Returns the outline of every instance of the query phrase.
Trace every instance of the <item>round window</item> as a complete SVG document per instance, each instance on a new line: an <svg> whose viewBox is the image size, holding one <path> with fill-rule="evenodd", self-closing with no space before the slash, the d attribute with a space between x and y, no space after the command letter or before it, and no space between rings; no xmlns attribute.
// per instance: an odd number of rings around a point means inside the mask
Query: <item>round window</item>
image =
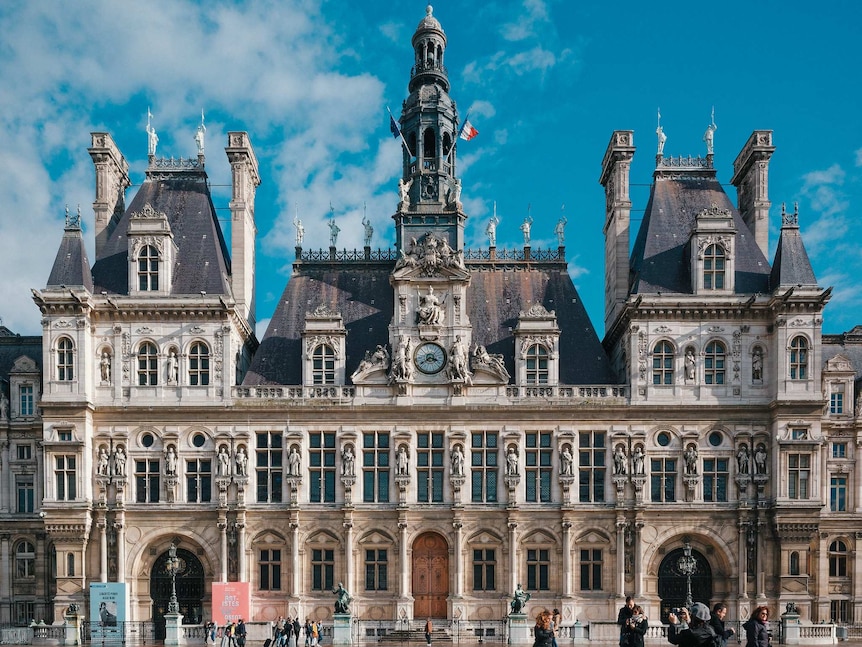
<svg viewBox="0 0 862 647"><path fill-rule="evenodd" d="M193 436L192 441L193 445L198 448L202 447L205 444L206 440L205 436L201 433L198 433Z"/></svg>
<svg viewBox="0 0 862 647"><path fill-rule="evenodd" d="M670 444L671 438L669 433L665 432L660 432L657 437L657 442L661 447L666 447Z"/></svg>
<svg viewBox="0 0 862 647"><path fill-rule="evenodd" d="M150 448L154 443L154 436L150 433L145 433L141 438L141 444L145 447Z"/></svg>
<svg viewBox="0 0 862 647"><path fill-rule="evenodd" d="M718 431L714 431L710 433L708 438L711 446L717 447L721 445L723 441L723 434Z"/></svg>

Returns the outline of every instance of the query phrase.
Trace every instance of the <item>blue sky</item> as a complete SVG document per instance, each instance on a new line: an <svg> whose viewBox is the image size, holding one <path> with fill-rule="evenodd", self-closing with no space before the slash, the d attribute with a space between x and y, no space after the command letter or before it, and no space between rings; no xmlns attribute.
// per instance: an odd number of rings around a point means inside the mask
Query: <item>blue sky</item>
<svg viewBox="0 0 862 647"><path fill-rule="evenodd" d="M143 181L147 150L145 127L148 106L160 140L157 155L187 157L196 153L193 135L205 110L207 169L223 227L229 230L229 168L223 151L228 130L248 130L259 159L262 181L256 201L258 317L265 326L287 281L294 256L293 215L297 208L306 227L306 248L328 247L329 202L341 231L337 247L361 248L363 212L374 225L373 247L392 246L401 151L387 128L386 105L398 116L412 65L411 37L425 10L425 1L278 0L247 2L138 2L24 0L0 3L0 130L3 136L0 188L0 316L7 327L22 334L39 334L39 317L29 291L45 285L62 233L65 205L80 206L92 262L94 171L87 150L90 131L109 131L128 160L133 184ZM518 228L529 210L534 219L532 247L556 247L553 228L565 204L569 268L599 335L603 335L603 191L598 181L603 154L614 129L634 129L637 149L632 169L633 240L647 200L656 153L656 110L661 108L667 155L704 155L703 134L715 107L715 166L733 201L732 162L753 129L772 129L777 149L770 166L770 261L777 241L781 202L799 202L801 230L820 285L835 288L824 322L825 332L840 332L862 323L862 217L862 140L858 37L862 3L775 1L705 3L577 2L569 0L438 1L432 4L449 40L445 60L460 114L469 111L480 136L458 147L469 248L488 246L483 229L497 202L497 247L520 247L524 241Z"/></svg>

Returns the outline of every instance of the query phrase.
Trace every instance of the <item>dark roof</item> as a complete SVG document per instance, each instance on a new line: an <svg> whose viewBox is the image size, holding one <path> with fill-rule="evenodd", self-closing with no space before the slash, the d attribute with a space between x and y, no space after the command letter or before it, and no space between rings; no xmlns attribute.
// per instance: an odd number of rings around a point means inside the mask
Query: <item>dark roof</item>
<svg viewBox="0 0 862 647"><path fill-rule="evenodd" d="M37 367L41 367L42 355L42 336L22 336L13 334L4 327L1 328L10 334L0 334L0 388L6 392L7 396L12 397L3 381L8 384L9 374L13 367L16 360L23 356L27 356L33 360Z"/></svg>
<svg viewBox="0 0 862 647"><path fill-rule="evenodd" d="M166 214L177 250L173 276L172 295L195 294L205 290L208 294L229 294L230 257L216 215L205 174L202 170L168 173L160 173L148 170L146 179L111 234L93 268L93 278L96 290L119 294L128 294L128 240L126 235L131 213L142 211L147 203L156 211Z"/></svg>
<svg viewBox="0 0 862 647"><path fill-rule="evenodd" d="M839 354L844 356L850 361L857 376L862 375L862 326L856 326L850 331L840 334L822 334L821 368L826 366L827 362Z"/></svg>
<svg viewBox="0 0 862 647"><path fill-rule="evenodd" d="M302 379L300 340L307 312L313 312L319 305L326 305L330 311L340 313L347 331L346 376L351 376L368 351L389 343L389 326L394 313L393 290L388 279L395 262L382 261L361 263L297 263L244 381L246 385L269 384L300 384ZM529 310L532 304L540 303L549 311L554 310L561 333L559 355L567 360L560 363L560 382L566 384L607 384L616 382L607 357L563 262L551 263L525 263L519 268L482 266L466 262L466 268L471 271L471 281L466 293L469 320L472 325L472 343L486 346L489 353L502 353L509 373L514 374L514 329L518 322L519 312Z"/></svg>
<svg viewBox="0 0 862 647"><path fill-rule="evenodd" d="M84 287L92 293L94 284L80 226L66 226L46 287Z"/></svg>
<svg viewBox="0 0 862 647"><path fill-rule="evenodd" d="M815 276L800 233L798 225L786 224L782 227L770 278L770 287L774 290L782 286L817 286L817 281Z"/></svg>
<svg viewBox="0 0 862 647"><path fill-rule="evenodd" d="M690 273L689 248L690 236L695 227L697 214L714 206L731 211L736 230L735 293L765 293L769 291L769 264L752 235L715 176L715 170L709 170L684 173L656 172L649 201L633 248L630 266L631 294L668 293L693 293Z"/></svg>

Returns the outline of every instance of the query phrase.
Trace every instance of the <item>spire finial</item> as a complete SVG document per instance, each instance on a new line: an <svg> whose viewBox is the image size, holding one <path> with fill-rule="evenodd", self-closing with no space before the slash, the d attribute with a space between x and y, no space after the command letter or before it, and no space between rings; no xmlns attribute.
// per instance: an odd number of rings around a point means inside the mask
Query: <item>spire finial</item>
<svg viewBox="0 0 862 647"><path fill-rule="evenodd" d="M433 8L431 4L428 4L426 8L426 15L429 17L431 17L433 13Z"/></svg>
<svg viewBox="0 0 862 647"><path fill-rule="evenodd" d="M660 108L657 108L657 127L656 132L658 141L657 148L657 157L663 157L663 151L667 138L663 131L661 124L661 117Z"/></svg>
<svg viewBox="0 0 862 647"><path fill-rule="evenodd" d="M706 144L707 150L707 155L714 155L714 134L717 129L717 125L715 123L714 115L715 111L713 106L711 114L711 121L705 132L703 139Z"/></svg>
<svg viewBox="0 0 862 647"><path fill-rule="evenodd" d="M194 138L197 145L198 155L204 155L204 140L206 129L204 122L204 112L202 108L201 113L201 121L198 127Z"/></svg>

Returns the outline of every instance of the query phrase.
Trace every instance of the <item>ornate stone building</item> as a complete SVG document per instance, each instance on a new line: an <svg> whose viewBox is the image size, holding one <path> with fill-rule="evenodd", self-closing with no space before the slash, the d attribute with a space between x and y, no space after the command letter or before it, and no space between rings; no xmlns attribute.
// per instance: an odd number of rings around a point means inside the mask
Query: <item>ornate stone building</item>
<svg viewBox="0 0 862 647"><path fill-rule="evenodd" d="M208 190L202 141L197 159L175 161L151 155L143 183L126 208L129 168L109 133L93 133L90 151L96 169L96 259L89 264L78 220L70 217L47 285L33 296L44 317L41 347L2 364L13 406L3 420L1 621L20 620L19 599L52 607L56 620L70 603L85 603L90 582L125 582L132 619L162 622L167 603L164 562L173 541L185 565L178 597L187 623L209 617L213 582L249 582L252 618L269 621L280 615L331 617L334 585L344 582L355 617L382 622L430 617L471 622L500 620L518 583L532 595L526 610L559 607L565 624L613 619L624 596L632 593L655 619L686 597L678 559L689 549L698 567L691 581L695 600L729 602L733 617L745 617L754 605L796 603L807 620L862 620L862 573L855 555L862 504L855 392L862 356L862 332L822 336L822 316L830 292L818 286L800 236L797 211L783 212L776 257L767 259L771 131L755 131L733 164L736 205L719 184L711 150L703 159L657 156L651 194L633 247L630 240L629 166L635 151L633 131L613 132L600 169L606 199L606 337L600 342L567 271L562 227L558 249L532 249L526 222L523 249L466 248L457 164L458 115L445 66L446 35L429 9L413 36L414 61L399 123L404 152L393 250L335 251L306 250L299 233L293 272L260 345L254 335L255 189L261 180L249 134L231 131L226 151L233 173L230 251L225 243ZM49 557L33 573L17 566L27 550ZM38 401L41 420L23 404L26 384Z"/></svg>

